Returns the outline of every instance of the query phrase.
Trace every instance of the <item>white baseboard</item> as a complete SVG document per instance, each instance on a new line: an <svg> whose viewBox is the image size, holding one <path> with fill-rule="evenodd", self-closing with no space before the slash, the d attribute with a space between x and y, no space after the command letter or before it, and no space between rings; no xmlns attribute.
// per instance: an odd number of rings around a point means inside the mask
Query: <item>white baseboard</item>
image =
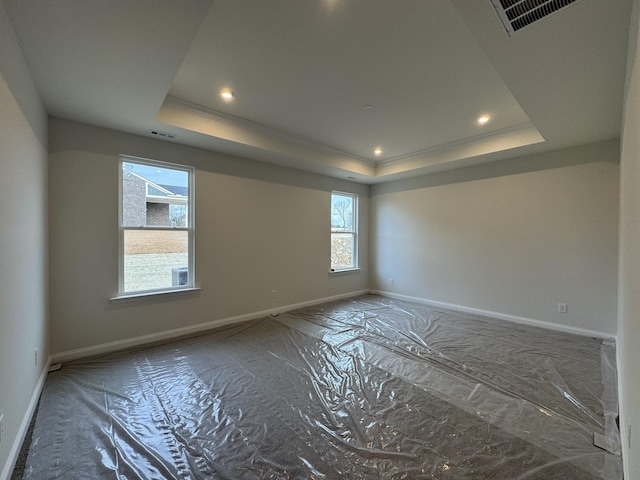
<svg viewBox="0 0 640 480"><path fill-rule="evenodd" d="M44 366L30 400L26 411L10 450L8 457L0 476L0 480L10 480L21 450L22 445L27 433L44 385L51 362L51 356Z"/></svg>
<svg viewBox="0 0 640 480"><path fill-rule="evenodd" d="M372 290L371 293L393 298L427 305L437 307L499 319L521 324L523 324L584 336L593 337L604 340L616 340L616 336L602 332L565 325L539 320L496 312L431 300L417 297L413 297L379 290Z"/></svg>
<svg viewBox="0 0 640 480"><path fill-rule="evenodd" d="M569 333L615 341L616 337L605 333L533 319L452 304L378 290L371 290L367 289L288 305L238 316L225 318L190 326L155 333L63 352L51 355L51 364L62 363L85 357L104 354L165 340L187 336L222 327L265 317L275 313L281 313L309 306L370 293L412 302L505 320Z"/></svg>
<svg viewBox="0 0 640 480"><path fill-rule="evenodd" d="M104 354L165 340L187 336L226 326L261 318L277 313L281 313L309 306L370 293L368 289L313 300L279 307L272 309L255 312L238 316L219 319L199 324L131 338L53 354L51 358L51 364L62 363L85 357Z"/></svg>

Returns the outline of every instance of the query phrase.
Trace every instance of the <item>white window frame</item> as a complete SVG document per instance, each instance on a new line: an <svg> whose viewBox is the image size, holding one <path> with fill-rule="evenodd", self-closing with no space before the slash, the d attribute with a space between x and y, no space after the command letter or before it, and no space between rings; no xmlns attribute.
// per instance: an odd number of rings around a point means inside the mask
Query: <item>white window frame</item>
<svg viewBox="0 0 640 480"><path fill-rule="evenodd" d="M330 198L330 240L332 243L333 234L335 233L352 235L352 266L341 268L335 268L331 266L331 242L330 245L330 273L338 273L359 270L358 245L359 201L357 194L339 191L332 191ZM334 229L332 225L331 217L333 213L333 195L338 195L352 198L353 211L352 230Z"/></svg>
<svg viewBox="0 0 640 480"><path fill-rule="evenodd" d="M195 173L195 168L190 166L124 155L120 155L118 165L119 169L118 188L118 217L119 239L119 264L118 295L111 300L127 299L162 294L199 290L195 285ZM127 227L123 226L123 163L131 163L186 172L188 177L187 227L157 226L147 226ZM186 285L174 286L154 289L131 291L124 291L124 242L125 232L134 230L153 230L176 231L186 231L188 237L187 241L188 249L188 268Z"/></svg>

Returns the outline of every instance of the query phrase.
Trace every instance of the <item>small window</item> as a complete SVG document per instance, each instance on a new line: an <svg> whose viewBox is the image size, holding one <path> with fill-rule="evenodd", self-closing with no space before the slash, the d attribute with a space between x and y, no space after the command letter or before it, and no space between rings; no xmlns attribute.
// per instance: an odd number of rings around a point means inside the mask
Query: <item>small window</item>
<svg viewBox="0 0 640 480"><path fill-rule="evenodd" d="M120 264L119 295L179 290L194 287L194 270L193 171L191 167L121 156L120 187Z"/></svg>
<svg viewBox="0 0 640 480"><path fill-rule="evenodd" d="M331 271L336 271L352 269L356 269L358 265L357 258L357 195L346 193L336 192L332 192L331 199Z"/></svg>

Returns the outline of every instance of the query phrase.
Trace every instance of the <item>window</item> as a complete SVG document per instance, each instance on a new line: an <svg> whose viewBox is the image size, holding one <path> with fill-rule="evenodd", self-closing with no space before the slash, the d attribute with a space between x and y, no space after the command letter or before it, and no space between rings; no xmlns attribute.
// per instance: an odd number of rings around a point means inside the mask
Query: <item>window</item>
<svg viewBox="0 0 640 480"><path fill-rule="evenodd" d="M336 192L332 192L331 199L331 271L337 271L357 268L357 244L356 240L357 230L357 195L346 193Z"/></svg>
<svg viewBox="0 0 640 480"><path fill-rule="evenodd" d="M190 167L122 156L121 160L120 179L120 207L119 211L120 233L120 264L119 295L125 295L180 290L194 287L194 263L193 182L194 170Z"/></svg>

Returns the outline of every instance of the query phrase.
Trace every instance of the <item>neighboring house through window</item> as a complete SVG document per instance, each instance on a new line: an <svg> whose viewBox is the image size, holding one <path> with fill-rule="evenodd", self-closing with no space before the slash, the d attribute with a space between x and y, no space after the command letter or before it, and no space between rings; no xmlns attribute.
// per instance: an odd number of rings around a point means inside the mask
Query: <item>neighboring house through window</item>
<svg viewBox="0 0 640 480"><path fill-rule="evenodd" d="M357 247L357 225L358 197L354 194L338 192L332 192L331 197L331 271L338 271L358 268Z"/></svg>
<svg viewBox="0 0 640 480"><path fill-rule="evenodd" d="M120 175L120 266L119 295L168 291L194 287L193 208L193 169L189 167L122 156Z"/></svg>

